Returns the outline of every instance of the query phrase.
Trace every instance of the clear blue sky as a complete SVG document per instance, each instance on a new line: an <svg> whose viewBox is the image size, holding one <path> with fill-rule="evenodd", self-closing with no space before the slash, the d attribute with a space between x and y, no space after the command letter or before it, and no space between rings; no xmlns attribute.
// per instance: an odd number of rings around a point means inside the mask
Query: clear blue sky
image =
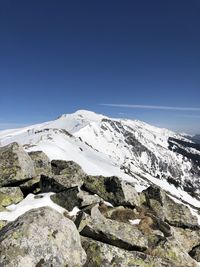
<svg viewBox="0 0 200 267"><path fill-rule="evenodd" d="M141 120L175 130L195 133L200 131L200 76L200 0L105 0L98 1L76 0L72 1L62 0L0 0L0 128L14 127L53 119L63 113L69 113L79 109L87 109L117 117L121 116ZM145 106L159 106L197 108L196 110L185 110L154 108ZM129 107L115 106L104 106L99 104L112 104L133 105ZM138 109L134 105L142 105Z"/></svg>

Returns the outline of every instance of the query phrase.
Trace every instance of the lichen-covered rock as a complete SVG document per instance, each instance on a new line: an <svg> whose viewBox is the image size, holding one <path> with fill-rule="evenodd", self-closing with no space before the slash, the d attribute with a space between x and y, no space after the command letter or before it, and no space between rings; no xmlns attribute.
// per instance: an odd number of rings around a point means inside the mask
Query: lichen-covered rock
<svg viewBox="0 0 200 267"><path fill-rule="evenodd" d="M164 192L164 190L163 190L158 187L154 186L151 186L144 191L144 192L146 196L146 202L148 207L153 210L156 215L164 221L168 222L170 225L178 227L185 227L194 229L195 228L199 229L198 221L197 217L192 215L190 210L187 206L182 204L175 201Z"/></svg>
<svg viewBox="0 0 200 267"><path fill-rule="evenodd" d="M46 154L44 152L40 151L33 151L28 153L32 160L33 160L36 173L37 176L40 176L41 174L48 175L51 173L51 166L50 161Z"/></svg>
<svg viewBox="0 0 200 267"><path fill-rule="evenodd" d="M13 267L22 267L26 266L30 267L41 266L52 266L56 267L65 266L73 267L82 266L86 260L86 256L81 244L78 232L73 222L65 217L63 215L52 209L47 207L44 207L39 209L31 210L20 217L15 221L6 225L6 226L1 229L0 234L0 266Z"/></svg>
<svg viewBox="0 0 200 267"><path fill-rule="evenodd" d="M12 143L8 145L0 148L0 186L6 186L19 182L23 182L24 180L33 178L36 175L33 162L30 157L18 143Z"/></svg>
<svg viewBox="0 0 200 267"><path fill-rule="evenodd" d="M126 182L115 176L110 177L96 176L88 176L84 178L84 183L83 187L85 188L89 191L93 193L98 195L105 200L108 201L114 205L135 206L139 206L140 204L140 198L133 185L130 184Z"/></svg>
<svg viewBox="0 0 200 267"><path fill-rule="evenodd" d="M19 187L2 187L4 188L0 188L0 211L4 210L6 207L12 204L15 204L19 202L23 199L23 194Z"/></svg>
<svg viewBox="0 0 200 267"><path fill-rule="evenodd" d="M134 250L143 251L147 249L148 245L148 241L147 237L142 234L135 225L132 225L104 218L101 214L102 213L98 213L97 214L98 210L92 210L91 215L92 219L87 221L87 223L80 233L83 236L92 238L96 240L110 244L124 249L130 250Z"/></svg>
<svg viewBox="0 0 200 267"><path fill-rule="evenodd" d="M163 258L163 259L167 259L173 262L175 263L173 264L178 264L182 266L193 267L198 267L198 263L190 257L190 256L186 251L179 241L174 239L173 237L169 237L171 238L167 238L167 240L161 241L155 248L150 251L151 255Z"/></svg>
<svg viewBox="0 0 200 267"><path fill-rule="evenodd" d="M93 240L89 238L82 237L81 239L83 247L87 254L87 261L83 267L187 267L184 265L177 265L172 262L156 257L150 256L146 254L139 252L133 251L129 251L97 241Z"/></svg>
<svg viewBox="0 0 200 267"><path fill-rule="evenodd" d="M178 240L188 253L190 251L199 244L200 244L200 230L185 229L176 227L173 227L173 234L175 239Z"/></svg>
<svg viewBox="0 0 200 267"><path fill-rule="evenodd" d="M82 169L79 165L72 161L54 160L51 162L52 170L52 175L42 175L40 184L42 193L43 192L53 192L58 193L64 190L77 186L81 186L83 182L82 179L85 175L85 174Z"/></svg>
<svg viewBox="0 0 200 267"><path fill-rule="evenodd" d="M0 220L0 231L8 222L3 220Z"/></svg>

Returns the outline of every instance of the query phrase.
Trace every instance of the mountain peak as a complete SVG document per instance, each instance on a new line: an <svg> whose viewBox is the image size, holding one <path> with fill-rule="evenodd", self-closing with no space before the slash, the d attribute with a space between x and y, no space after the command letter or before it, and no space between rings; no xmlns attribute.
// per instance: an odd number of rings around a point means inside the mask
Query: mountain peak
<svg viewBox="0 0 200 267"><path fill-rule="evenodd" d="M64 114L58 117L58 119L60 119L72 117L77 118L77 117L80 118L86 119L88 121L98 121L104 118L108 118L107 117L101 114L98 114L92 111L81 109L74 112L75 113L68 114Z"/></svg>

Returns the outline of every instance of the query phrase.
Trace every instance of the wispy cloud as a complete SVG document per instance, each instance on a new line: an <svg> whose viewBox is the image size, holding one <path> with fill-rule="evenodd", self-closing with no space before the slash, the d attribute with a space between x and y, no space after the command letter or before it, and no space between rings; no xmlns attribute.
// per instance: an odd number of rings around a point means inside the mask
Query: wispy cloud
<svg viewBox="0 0 200 267"><path fill-rule="evenodd" d="M130 104L99 104L103 106L114 107L126 108L137 109L147 109L164 110L168 110L185 111L200 111L200 107L186 107L170 106L164 106L150 105L146 105Z"/></svg>

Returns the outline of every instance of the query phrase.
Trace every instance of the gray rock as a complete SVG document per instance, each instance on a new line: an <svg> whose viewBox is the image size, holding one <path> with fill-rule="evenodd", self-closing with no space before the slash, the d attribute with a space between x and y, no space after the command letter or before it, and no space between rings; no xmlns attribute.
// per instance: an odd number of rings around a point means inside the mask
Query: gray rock
<svg viewBox="0 0 200 267"><path fill-rule="evenodd" d="M85 175L85 174L82 169L79 165L72 161L67 161L55 160L51 162L52 170L52 175L42 175L40 184L42 193L43 192L54 192L58 193L64 190L77 186L81 186L83 182L82 179Z"/></svg>
<svg viewBox="0 0 200 267"><path fill-rule="evenodd" d="M84 191L79 189L80 188L76 186L76 187L71 188L55 194L51 196L52 201L53 201L57 204L70 211L75 207L83 208L84 207L92 205L97 203L101 200L98 196L94 195L90 195L90 194Z"/></svg>
<svg viewBox="0 0 200 267"><path fill-rule="evenodd" d="M36 174L35 172L34 165L29 155L24 151L23 147L16 143L13 143L6 146L0 148L0 186L8 186L8 185L22 182L25 180L33 178Z"/></svg>
<svg viewBox="0 0 200 267"><path fill-rule="evenodd" d="M78 187L74 187L55 194L50 197L52 201L69 211L70 211L75 207L80 207L81 205L81 201L82 201L78 196L79 191Z"/></svg>
<svg viewBox="0 0 200 267"><path fill-rule="evenodd" d="M30 193L38 193L42 192L40 190L40 177L38 176L21 184L19 186L25 196L29 194Z"/></svg>
<svg viewBox="0 0 200 267"><path fill-rule="evenodd" d="M8 206L12 204L16 204L22 200L23 200L23 194L19 187L4 187L2 188L0 188L0 211L5 209Z"/></svg>
<svg viewBox="0 0 200 267"><path fill-rule="evenodd" d="M88 176L84 178L84 183L83 187L87 190L93 193L98 195L105 200L108 201L114 205L135 206L139 206L140 204L140 198L133 185L130 184L126 182L115 176L110 177L96 176Z"/></svg>
<svg viewBox="0 0 200 267"><path fill-rule="evenodd" d="M87 192L83 190L80 190L78 194L78 196L81 200L81 208L83 208L83 207L98 203L102 200L99 196L94 194L95 195L90 194Z"/></svg>
<svg viewBox="0 0 200 267"><path fill-rule="evenodd" d="M152 255L166 259L170 260L175 263L173 264L178 264L182 266L193 267L197 267L199 266L197 262L191 258L179 241L174 239L173 237L169 237L171 238L167 238L167 240L163 241L160 242L155 248L150 251L151 255Z"/></svg>
<svg viewBox="0 0 200 267"><path fill-rule="evenodd" d="M199 229L198 221L197 217L192 215L190 209L185 205L176 202L166 194L163 190L158 187L154 186L151 186L144 191L143 192L145 193L146 197L146 203L148 207L150 207L156 215L156 216L169 223L170 225L178 227L185 227L194 229L195 228Z"/></svg>
<svg viewBox="0 0 200 267"><path fill-rule="evenodd" d="M93 240L89 238L82 237L81 239L83 247L87 254L87 261L83 267L187 267L184 265L177 265L172 262L156 257L151 256L140 252L133 251L129 251L97 241Z"/></svg>
<svg viewBox="0 0 200 267"><path fill-rule="evenodd" d="M102 242L119 247L124 249L131 250L143 251L147 249L148 245L148 240L136 226L108 219L105 219L97 209L91 211L91 217L92 219L87 221L87 223L80 233L82 236L89 237Z"/></svg>
<svg viewBox="0 0 200 267"><path fill-rule="evenodd" d="M51 166L50 161L48 157L44 152L40 151L33 151L28 153L32 160L33 160L36 173L37 176L44 175L49 175L51 172Z"/></svg>
<svg viewBox="0 0 200 267"><path fill-rule="evenodd" d="M185 249L188 253L189 252L195 247L199 244L200 244L200 230L185 229L176 227L173 227L173 234L175 239L178 240Z"/></svg>
<svg viewBox="0 0 200 267"><path fill-rule="evenodd" d="M63 215L52 209L47 207L44 207L39 209L31 210L20 217L15 221L6 225L0 232L0 266L13 267L22 267L26 266L30 267L41 266L47 267L52 266L56 267L65 266L74 267L83 265L87 259L84 251L81 246L80 238L77 230L73 222L65 217Z"/></svg>

